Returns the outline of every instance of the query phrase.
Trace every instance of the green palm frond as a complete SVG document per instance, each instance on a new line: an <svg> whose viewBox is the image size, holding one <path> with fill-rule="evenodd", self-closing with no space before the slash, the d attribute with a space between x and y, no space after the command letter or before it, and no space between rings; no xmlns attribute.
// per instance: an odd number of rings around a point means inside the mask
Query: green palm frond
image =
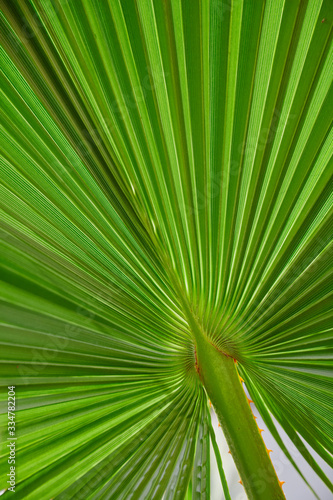
<svg viewBox="0 0 333 500"><path fill-rule="evenodd" d="M307 442L327 464L333 466L332 341L332 151L333 147L332 112L333 9L330 0L235 0L231 1L159 0L5 0L1 20L1 100L2 104L0 209L1 213L1 383L5 400L8 386L16 386L17 465L15 499L210 499L210 447L212 442L226 498L230 498L211 422L207 395L200 379L192 319L218 350L237 360L237 368L267 426L294 466L298 468L278 432L273 416L324 483L333 491L332 484L303 442ZM8 451L5 443L0 454L1 489L7 488ZM7 413L3 437L7 439Z"/></svg>

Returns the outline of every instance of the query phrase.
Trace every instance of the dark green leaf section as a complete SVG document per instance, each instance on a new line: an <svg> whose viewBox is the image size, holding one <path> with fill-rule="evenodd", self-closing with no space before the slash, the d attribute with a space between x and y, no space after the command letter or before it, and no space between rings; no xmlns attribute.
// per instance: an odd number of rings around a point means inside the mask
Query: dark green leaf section
<svg viewBox="0 0 333 500"><path fill-rule="evenodd" d="M189 304L196 321L214 345L239 361L237 366L275 439L283 446L270 415L277 419L309 464L330 488L330 482L303 444L302 437L330 465L333 439L332 416L332 188L332 29L333 13L330 1L243 0L195 2L188 0L139 0L3 1L1 16L1 121L0 244L1 248L0 325L2 401L8 385L16 385L17 409L17 483L15 497L29 500L82 499L209 498L209 453L211 432L206 397L195 369L194 342L184 304ZM8 468L6 447L0 449L0 489L6 487ZM224 472L217 456L222 483Z"/></svg>

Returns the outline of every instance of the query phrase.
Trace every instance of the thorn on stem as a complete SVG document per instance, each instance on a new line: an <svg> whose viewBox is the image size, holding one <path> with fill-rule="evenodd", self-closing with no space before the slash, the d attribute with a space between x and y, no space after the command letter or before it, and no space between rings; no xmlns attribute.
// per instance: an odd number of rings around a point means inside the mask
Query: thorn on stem
<svg viewBox="0 0 333 500"><path fill-rule="evenodd" d="M282 489L283 484L285 484L285 481L279 481L279 484Z"/></svg>
<svg viewBox="0 0 333 500"><path fill-rule="evenodd" d="M238 483L241 483L239 484L243 485L242 480L239 480Z"/></svg>

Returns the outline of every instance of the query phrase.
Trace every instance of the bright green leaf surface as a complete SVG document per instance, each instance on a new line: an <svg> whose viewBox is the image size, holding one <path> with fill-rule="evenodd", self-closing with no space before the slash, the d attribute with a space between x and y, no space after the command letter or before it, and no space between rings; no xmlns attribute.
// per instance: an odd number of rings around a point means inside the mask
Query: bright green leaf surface
<svg viewBox="0 0 333 500"><path fill-rule="evenodd" d="M15 499L47 500L88 499L210 499L210 445L214 448L225 495L229 495L222 464L211 428L207 399L195 368L194 341L183 306L186 300L211 342L239 361L237 366L269 430L294 463L275 427L273 415L314 470L331 489L331 483L299 438L303 437L326 462L332 465L333 419L332 390L332 236L333 220L332 197L333 146L332 115L333 8L330 0L303 1L85 0L4 0L1 18L1 176L0 191L1 283L0 325L2 401L6 400L7 386L16 385L17 449L17 481ZM7 487L8 453L5 443L0 452L0 489Z"/></svg>

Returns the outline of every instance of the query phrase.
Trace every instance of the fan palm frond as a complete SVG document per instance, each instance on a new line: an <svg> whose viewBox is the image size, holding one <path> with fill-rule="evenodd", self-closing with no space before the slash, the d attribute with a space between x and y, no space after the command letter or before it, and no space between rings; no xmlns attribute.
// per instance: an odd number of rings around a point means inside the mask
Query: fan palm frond
<svg viewBox="0 0 333 500"><path fill-rule="evenodd" d="M332 6L330 1L272 1L108 0L4 1L1 22L2 145L0 197L1 225L1 385L16 387L17 466L15 499L210 499L210 447L212 442L226 499L230 497L211 422L207 391L228 434L229 416L218 407L226 382L208 379L216 372L201 350L199 337L243 379L268 428L294 466L298 469L277 429L273 416L324 483L332 490L332 484L310 452L304 440L332 467L332 191L332 56ZM249 497L257 489L256 499L280 498L273 487L260 493L258 485L245 485ZM1 455L1 487L7 489L8 451L5 443ZM219 362L215 377L222 377ZM241 472L242 459L234 458ZM222 394L215 396L214 382Z"/></svg>

